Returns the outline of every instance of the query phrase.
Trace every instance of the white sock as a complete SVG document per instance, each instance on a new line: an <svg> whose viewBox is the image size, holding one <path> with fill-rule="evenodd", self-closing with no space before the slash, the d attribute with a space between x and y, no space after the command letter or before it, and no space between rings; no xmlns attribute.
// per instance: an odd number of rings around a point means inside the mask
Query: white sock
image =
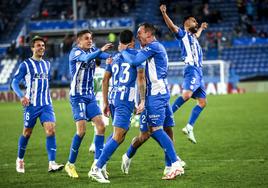
<svg viewBox="0 0 268 188"><path fill-rule="evenodd" d="M188 131L192 131L193 130L193 126L189 124L187 124L186 127Z"/></svg>

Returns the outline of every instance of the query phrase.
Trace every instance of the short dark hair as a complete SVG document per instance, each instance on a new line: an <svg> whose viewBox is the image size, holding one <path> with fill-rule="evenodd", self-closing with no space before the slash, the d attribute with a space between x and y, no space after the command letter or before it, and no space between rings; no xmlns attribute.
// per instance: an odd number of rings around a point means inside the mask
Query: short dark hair
<svg viewBox="0 0 268 188"><path fill-rule="evenodd" d="M146 32L148 32L148 31L152 33L153 36L157 35L156 34L156 30L157 30L155 26L153 24L147 23L146 22L144 23L139 24L139 27L143 26L144 27Z"/></svg>
<svg viewBox="0 0 268 188"><path fill-rule="evenodd" d="M82 30L77 33L76 37L79 38L85 34L88 33L92 35L93 34L90 30L86 29L87 30Z"/></svg>
<svg viewBox="0 0 268 188"><path fill-rule="evenodd" d="M191 15L187 15L189 16L184 17L183 22L183 27L185 23L189 18L193 17L193 18L195 17Z"/></svg>
<svg viewBox="0 0 268 188"><path fill-rule="evenodd" d="M101 64L101 60L98 58L97 57L95 61L96 65L96 66L100 66Z"/></svg>
<svg viewBox="0 0 268 188"><path fill-rule="evenodd" d="M32 46L33 48L36 41L40 41L44 42L45 46L46 44L46 43L45 39L39 36L34 36L31 40L30 44L31 48Z"/></svg>
<svg viewBox="0 0 268 188"><path fill-rule="evenodd" d="M134 35L132 31L128 30L123 30L125 31L120 32L119 37L120 42L123 44L127 44L131 43L131 42L133 39Z"/></svg>

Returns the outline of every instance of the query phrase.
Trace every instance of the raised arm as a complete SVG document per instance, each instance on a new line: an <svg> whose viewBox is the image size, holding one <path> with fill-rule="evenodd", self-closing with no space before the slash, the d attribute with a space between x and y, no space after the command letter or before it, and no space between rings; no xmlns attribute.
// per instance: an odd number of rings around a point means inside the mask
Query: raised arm
<svg viewBox="0 0 268 188"><path fill-rule="evenodd" d="M94 59L99 56L100 56L101 59L106 59L110 56L109 54L104 52L105 51L112 47L112 43L109 43L105 44L102 48L98 49L95 51L91 53L86 54L82 54L78 56L78 60L81 61L89 62L93 59Z"/></svg>
<svg viewBox="0 0 268 188"><path fill-rule="evenodd" d="M77 58L78 61L89 62L93 59L95 59L100 53L101 55L101 50L99 49L94 52L86 54L82 54L78 56L80 57Z"/></svg>
<svg viewBox="0 0 268 188"><path fill-rule="evenodd" d="M161 5L160 8L163 18L166 24L170 30L174 33L178 33L179 29L179 27L174 24L172 20L171 20L167 14L166 9L166 5Z"/></svg>
<svg viewBox="0 0 268 188"><path fill-rule="evenodd" d="M200 37L203 30L207 29L208 25L206 22L203 22L201 25L201 26L195 34L196 38L199 38Z"/></svg>
<svg viewBox="0 0 268 188"><path fill-rule="evenodd" d="M110 54L105 52L107 50L111 48L112 46L113 48L113 44L112 43L108 43L104 45L101 49L102 52L101 53L99 56L100 59L106 59L110 57L112 56Z"/></svg>

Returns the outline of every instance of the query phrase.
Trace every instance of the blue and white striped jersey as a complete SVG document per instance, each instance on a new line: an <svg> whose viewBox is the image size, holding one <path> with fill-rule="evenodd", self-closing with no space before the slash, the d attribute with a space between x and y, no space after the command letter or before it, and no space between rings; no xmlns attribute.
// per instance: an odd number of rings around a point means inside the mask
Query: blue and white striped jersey
<svg viewBox="0 0 268 188"><path fill-rule="evenodd" d="M180 43L181 50L181 54L185 64L194 66L198 67L202 67L202 62L203 56L201 47L195 35L189 32L188 32L181 28L179 28L178 33L175 33L175 36Z"/></svg>
<svg viewBox="0 0 268 188"><path fill-rule="evenodd" d="M72 96L76 96L89 95L94 93L94 82L93 78L95 70L95 58L105 59L109 57L110 56L106 53L102 52L98 49L94 47L90 48L87 52L77 47L74 47L71 51L69 55L69 65L70 73L72 77L70 89L70 95Z"/></svg>
<svg viewBox="0 0 268 188"><path fill-rule="evenodd" d="M114 87L117 87L116 92L116 96L114 96L116 100L134 102L135 96L135 87L137 76L137 70L142 69L144 69L144 64L138 65L131 65L128 63L124 61L124 59L120 53L117 53L113 58L112 68L113 74L113 81ZM137 50L130 48L126 49L127 52L133 55L135 55L139 52Z"/></svg>
<svg viewBox="0 0 268 188"><path fill-rule="evenodd" d="M153 41L145 46L141 51L147 60L146 61L146 66L145 70L146 78L147 95L156 95L163 94L161 95L168 94L169 96L169 90L167 84L168 59L167 53L163 45L157 41Z"/></svg>
<svg viewBox="0 0 268 188"><path fill-rule="evenodd" d="M50 105L52 102L49 89L50 66L50 62L44 60L38 61L31 58L28 58L20 64L19 68L15 74L13 79L19 82L20 80L24 79L26 87L26 91L25 96L30 100L30 104L34 106L37 106Z"/></svg>

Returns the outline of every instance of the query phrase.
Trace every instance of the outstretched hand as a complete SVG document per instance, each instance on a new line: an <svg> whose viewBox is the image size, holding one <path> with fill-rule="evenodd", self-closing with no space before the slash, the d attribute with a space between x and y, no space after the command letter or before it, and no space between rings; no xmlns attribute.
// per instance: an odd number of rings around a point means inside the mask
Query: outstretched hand
<svg viewBox="0 0 268 188"><path fill-rule="evenodd" d="M166 13L166 5L162 4L160 7L160 11L163 13Z"/></svg>
<svg viewBox="0 0 268 188"><path fill-rule="evenodd" d="M201 25L201 27L203 30L207 29L208 25L208 23L207 22L203 22Z"/></svg>
<svg viewBox="0 0 268 188"><path fill-rule="evenodd" d="M30 102L30 100L24 96L25 97L23 97L20 99L21 103L24 107L29 106Z"/></svg>
<svg viewBox="0 0 268 188"><path fill-rule="evenodd" d="M104 51L105 51L114 46L113 45L112 43L108 43L106 44L99 50Z"/></svg>
<svg viewBox="0 0 268 188"><path fill-rule="evenodd" d="M103 112L104 116L109 117L110 115L110 110L109 105L105 104L104 103Z"/></svg>

